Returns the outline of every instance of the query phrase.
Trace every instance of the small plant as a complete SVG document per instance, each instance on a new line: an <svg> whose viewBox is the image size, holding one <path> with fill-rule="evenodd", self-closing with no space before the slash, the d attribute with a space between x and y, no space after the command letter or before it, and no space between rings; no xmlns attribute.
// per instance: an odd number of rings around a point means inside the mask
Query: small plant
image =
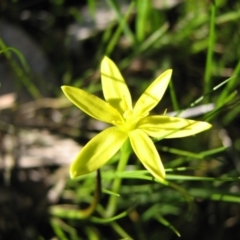
<svg viewBox="0 0 240 240"><path fill-rule="evenodd" d="M197 121L176 117L172 117L165 115L149 115L150 111L158 104L165 92L171 78L172 70L168 70L161 74L144 92L133 107L131 95L127 86L120 72L114 62L107 57L104 57L101 63L101 77L104 97L105 101L96 96L78 88L67 86L62 87L64 94L79 108L90 116L98 120L106 122L115 126L107 128L97 135L84 146L74 160L70 167L70 177L74 178L96 171L106 163L121 149L121 154L116 172L116 174L122 174L126 167L130 154L133 150L138 158L153 177L152 180L156 181L165 185L170 185L181 192L180 187L171 184L166 180L165 171L158 152L152 140L160 140L164 138L179 138L194 135L210 128L212 125L206 122ZM117 208L117 200L121 186L122 177L116 175L112 186L110 199L104 214L104 218L113 218ZM99 195L95 195L95 198L86 214L78 214L78 218L85 218L90 216L93 212L98 203ZM60 209L53 206L52 211L53 215L63 216ZM138 171L127 171L138 178ZM100 184L98 184L96 192L98 193ZM177 231L170 225L169 226L179 235ZM162 218L162 223L168 222ZM68 216L72 216L68 210Z"/></svg>

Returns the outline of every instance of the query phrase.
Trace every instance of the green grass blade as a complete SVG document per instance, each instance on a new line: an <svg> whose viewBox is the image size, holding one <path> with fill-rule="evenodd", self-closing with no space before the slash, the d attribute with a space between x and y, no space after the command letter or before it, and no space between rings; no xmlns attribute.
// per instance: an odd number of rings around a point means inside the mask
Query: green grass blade
<svg viewBox="0 0 240 240"><path fill-rule="evenodd" d="M232 90L233 91L237 86L238 85L239 85L240 68L240 61L239 61L233 72L232 76L231 81L229 81L224 89L220 95L217 101L217 106L218 106L222 105L222 101L223 102L225 101L225 97L226 99Z"/></svg>
<svg viewBox="0 0 240 240"><path fill-rule="evenodd" d="M136 23L136 37L138 42L142 42L143 41L145 37L146 29L148 26L145 25L150 22L147 20L149 14L149 10L150 6L149 5L150 1L148 0L137 0L136 3L137 12Z"/></svg>
<svg viewBox="0 0 240 240"><path fill-rule="evenodd" d="M32 82L29 76L28 77L29 72L29 68L24 57L19 50L16 49L11 47L12 48L8 48L5 44L1 38L0 39L0 45L1 53L4 53L5 56L9 62L12 68L16 75L34 99L37 99L41 97L41 95L39 91L35 85ZM12 56L11 51L12 51L17 54L18 57L21 63L24 68L24 71L20 65L19 64Z"/></svg>
<svg viewBox="0 0 240 240"><path fill-rule="evenodd" d="M133 2L129 7L127 12L124 17L119 21L119 25L117 29L111 38L111 39L108 45L106 50L105 55L110 56L116 45L119 40L120 37L123 30L127 24L127 22L132 12L134 6Z"/></svg>
<svg viewBox="0 0 240 240"><path fill-rule="evenodd" d="M96 13L96 1L94 0L87 0L87 3L90 14L93 19L94 19L94 17Z"/></svg>
<svg viewBox="0 0 240 240"><path fill-rule="evenodd" d="M121 22L124 17L120 10L119 6L116 0L106 0L106 1L108 4L114 11L116 13L119 24L121 23ZM128 24L124 24L123 29L123 30L127 37L130 43L133 44L135 43L135 37L133 33L129 27ZM132 4L134 4L133 2Z"/></svg>
<svg viewBox="0 0 240 240"><path fill-rule="evenodd" d="M179 109L179 107L177 99L175 89L174 91L173 81L170 81L169 86L169 88L171 99L173 106L174 111L180 110Z"/></svg>
<svg viewBox="0 0 240 240"><path fill-rule="evenodd" d="M204 87L205 85L204 93L206 94L210 91L212 83L211 82L211 78L213 59L213 55L215 40L215 23L216 7L214 3L212 1L211 8L210 26L210 30L208 42L208 46L206 64L204 78L205 82ZM206 101L204 102L208 103L209 101L209 97L206 97L205 99Z"/></svg>
<svg viewBox="0 0 240 240"><path fill-rule="evenodd" d="M194 197L199 197L212 200L215 201L229 202L240 203L240 196L228 194L229 193L219 193L217 192L213 193L212 189L197 189L191 188L193 189L189 189L189 193Z"/></svg>
<svg viewBox="0 0 240 240"><path fill-rule="evenodd" d="M167 227L171 229L178 237L182 237L181 236L178 230L168 221L162 216L159 214L155 217L161 224L162 224Z"/></svg>

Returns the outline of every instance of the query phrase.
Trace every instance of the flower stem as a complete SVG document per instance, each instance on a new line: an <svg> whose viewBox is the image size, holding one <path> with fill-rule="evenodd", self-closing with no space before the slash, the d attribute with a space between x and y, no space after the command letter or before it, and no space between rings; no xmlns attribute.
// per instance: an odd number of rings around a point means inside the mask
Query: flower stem
<svg viewBox="0 0 240 240"><path fill-rule="evenodd" d="M117 168L117 173L124 171L125 168L132 150L129 140L128 138L121 148L121 155ZM119 196L113 195L111 195L106 209L106 217L113 217L116 211L117 203ZM122 180L120 177L116 177L113 182L112 188L112 192L118 193L121 185Z"/></svg>

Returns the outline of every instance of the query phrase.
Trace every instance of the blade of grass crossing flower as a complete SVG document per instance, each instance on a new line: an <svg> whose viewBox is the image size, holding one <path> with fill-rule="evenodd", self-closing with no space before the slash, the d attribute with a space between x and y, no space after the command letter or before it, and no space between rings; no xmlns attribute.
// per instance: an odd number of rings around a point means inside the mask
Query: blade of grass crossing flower
<svg viewBox="0 0 240 240"><path fill-rule="evenodd" d="M212 125L206 122L197 121L181 118L172 117L166 116L156 116L152 115L154 116L149 116L139 121L138 126L139 129L143 130L146 134L159 140L163 138L177 138L189 136L194 135L198 133L206 130L210 128Z"/></svg>

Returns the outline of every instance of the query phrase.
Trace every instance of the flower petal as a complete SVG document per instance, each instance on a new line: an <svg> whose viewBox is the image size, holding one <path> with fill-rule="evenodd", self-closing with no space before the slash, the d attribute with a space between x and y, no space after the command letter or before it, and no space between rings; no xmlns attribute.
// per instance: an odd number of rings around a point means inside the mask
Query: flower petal
<svg viewBox="0 0 240 240"><path fill-rule="evenodd" d="M130 132L129 133L129 138L133 149L139 159L148 171L157 179L161 181L163 181L165 177L165 171L159 155L152 141L147 135L147 134L142 131L138 129L137 129Z"/></svg>
<svg viewBox="0 0 240 240"><path fill-rule="evenodd" d="M161 139L162 138L178 138L193 135L211 128L212 125L206 122L196 121L188 119L174 117L164 116L149 116L145 118L144 118L138 122L137 128L141 129L142 130L148 135L152 137Z"/></svg>
<svg viewBox="0 0 240 240"><path fill-rule="evenodd" d="M149 111L151 111L158 103L161 99L165 92L170 80L172 74L172 70L170 69L160 75L145 91L141 96L136 103L134 107L134 113L138 115L144 116L148 115Z"/></svg>
<svg viewBox="0 0 240 240"><path fill-rule="evenodd" d="M126 133L119 131L117 127L110 127L103 131L97 135L86 144L81 150L73 162L70 167L70 173L71 179L81 175L89 173L98 169L106 163L121 147L128 137Z"/></svg>
<svg viewBox="0 0 240 240"><path fill-rule="evenodd" d="M67 86L61 86L62 90L69 100L79 108L87 114L94 118L104 122L107 122L113 124L116 122L121 122L123 121L122 117L119 112L115 109L108 103L94 95L91 94L78 88Z"/></svg>
<svg viewBox="0 0 240 240"><path fill-rule="evenodd" d="M113 61L109 59L109 58L105 56L102 61L101 64L101 75L103 92L105 100L108 102L122 114L126 111L128 110L132 110L132 101L130 93L128 88L119 70Z"/></svg>

